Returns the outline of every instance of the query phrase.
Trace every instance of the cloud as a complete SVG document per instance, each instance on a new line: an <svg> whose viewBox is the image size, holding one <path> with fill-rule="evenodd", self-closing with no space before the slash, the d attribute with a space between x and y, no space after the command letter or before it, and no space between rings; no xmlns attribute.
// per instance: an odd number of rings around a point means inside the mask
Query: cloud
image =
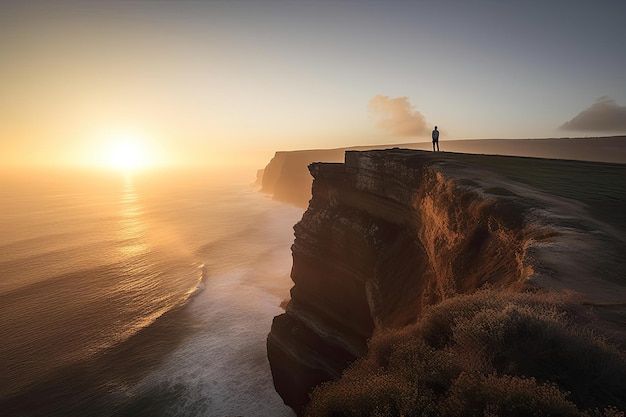
<svg viewBox="0 0 626 417"><path fill-rule="evenodd" d="M426 123L424 116L419 112L414 110L407 97L399 97L393 98L381 95L377 95L369 101L368 110L378 118L378 126L389 132L399 136L424 136L429 134L430 130Z"/></svg>
<svg viewBox="0 0 626 417"><path fill-rule="evenodd" d="M626 107L617 105L614 100L605 96L600 98L590 107L580 113L572 119L558 128L564 130L577 131L610 132L626 131Z"/></svg>

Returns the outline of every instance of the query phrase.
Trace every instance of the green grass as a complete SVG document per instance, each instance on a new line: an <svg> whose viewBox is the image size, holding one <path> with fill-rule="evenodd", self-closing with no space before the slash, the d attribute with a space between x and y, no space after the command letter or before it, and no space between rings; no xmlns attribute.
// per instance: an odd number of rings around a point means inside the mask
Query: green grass
<svg viewBox="0 0 626 417"><path fill-rule="evenodd" d="M485 168L503 176L558 196L580 201L588 205L591 214L597 219L614 226L622 231L626 231L626 165L622 164L518 157L463 154L446 154L459 162L473 166Z"/></svg>

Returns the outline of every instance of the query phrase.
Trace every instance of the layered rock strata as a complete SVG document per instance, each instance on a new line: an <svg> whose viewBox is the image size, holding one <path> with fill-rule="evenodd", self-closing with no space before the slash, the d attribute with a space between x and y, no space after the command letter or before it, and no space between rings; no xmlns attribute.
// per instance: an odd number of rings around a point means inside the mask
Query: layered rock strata
<svg viewBox="0 0 626 417"><path fill-rule="evenodd" d="M451 141L443 140L440 145L446 151L481 154L522 156L620 163L626 163L626 137L620 137L543 139L519 139L457 140ZM264 169L261 180L256 180L262 187L262 191L272 195L274 199L293 204L300 207L307 207L311 194L311 185L312 179L306 167L313 162L342 162L346 150L357 150L361 151L394 147L424 150L431 150L431 142L391 145L366 146L345 148L313 150L278 151Z"/></svg>
<svg viewBox="0 0 626 417"><path fill-rule="evenodd" d="M624 238L621 233L599 227L591 217L584 217L584 207L503 178L476 165L476 156L470 161L463 155L393 149L362 152L347 151L344 163L313 163L309 167L313 180L311 202L301 221L295 227L292 276L294 283L285 313L275 318L267 342L267 350L276 389L287 405L300 413L307 404L310 390L322 382L337 379L350 362L366 353L368 340L376 328L399 327L414 321L425 307L462 293L470 292L485 285L513 292L535 284L547 288L576 288L576 283L568 281L563 269L587 273L592 286L625 278L612 241ZM626 299L623 288L615 293L607 290L589 294L589 298L612 302ZM600 277L594 271L607 261L612 275ZM596 253L604 253L603 259L592 259ZM589 229L598 232L589 237Z"/></svg>

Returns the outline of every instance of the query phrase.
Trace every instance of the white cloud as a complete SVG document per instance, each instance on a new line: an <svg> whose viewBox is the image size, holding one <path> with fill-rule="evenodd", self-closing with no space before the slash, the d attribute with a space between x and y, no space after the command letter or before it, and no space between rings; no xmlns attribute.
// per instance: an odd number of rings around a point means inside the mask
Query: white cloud
<svg viewBox="0 0 626 417"><path fill-rule="evenodd" d="M558 129L574 131L614 132L621 132L626 131L626 107L617 105L615 101L606 96L597 99L595 103L569 121L560 126Z"/></svg>
<svg viewBox="0 0 626 417"><path fill-rule="evenodd" d="M407 97L399 97L393 98L382 95L377 95L370 100L368 105L369 111L378 118L378 126L391 133L400 136L429 136L430 130L426 123L424 116L413 108Z"/></svg>

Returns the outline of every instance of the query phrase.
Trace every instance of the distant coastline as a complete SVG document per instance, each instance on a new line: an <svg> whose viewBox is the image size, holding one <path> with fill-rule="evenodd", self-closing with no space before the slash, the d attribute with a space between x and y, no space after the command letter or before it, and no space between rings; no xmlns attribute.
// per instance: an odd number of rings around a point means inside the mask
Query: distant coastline
<svg viewBox="0 0 626 417"><path fill-rule="evenodd" d="M444 138L440 141L441 151L452 152L493 155L502 155L615 163L626 164L626 136L611 136L609 137L531 139L487 139L453 140L448 141ZM327 149L284 151L278 151L264 169L257 173L257 184L261 185L262 191L271 195L275 200L286 202L305 208L311 196L310 191L312 179L306 167L313 162L342 162L346 150L360 150L400 148L424 150L431 150L431 142L418 142L370 146L361 146Z"/></svg>

